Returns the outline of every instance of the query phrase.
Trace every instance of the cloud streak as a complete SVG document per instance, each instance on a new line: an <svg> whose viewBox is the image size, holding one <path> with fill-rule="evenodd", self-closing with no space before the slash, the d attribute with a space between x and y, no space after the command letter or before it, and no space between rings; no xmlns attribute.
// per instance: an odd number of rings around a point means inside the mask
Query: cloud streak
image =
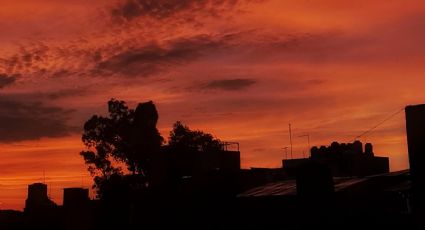
<svg viewBox="0 0 425 230"><path fill-rule="evenodd" d="M0 136L0 142L13 142L27 140L39 139L43 137L61 137L66 136L76 131L74 127L70 126L67 122L72 113L72 109L66 109L54 106L47 106L38 101L33 102L25 98L25 99L8 95L1 95L0 100L0 125L1 129Z"/></svg>
<svg viewBox="0 0 425 230"><path fill-rule="evenodd" d="M96 70L99 75L116 74L122 74L126 76L138 76L147 77L158 73L168 68L189 62L209 53L214 50L215 52L226 46L227 40L226 41L227 36L201 35L195 35L197 36L179 38L163 42L162 44L154 43L137 47L131 47L98 63Z"/></svg>
<svg viewBox="0 0 425 230"><path fill-rule="evenodd" d="M252 79L245 79L237 78L237 79L217 80L210 81L202 88L207 89L231 91L237 91L242 90L248 88L257 83L257 81Z"/></svg>
<svg viewBox="0 0 425 230"><path fill-rule="evenodd" d="M157 0L153 1L147 0L126 0L114 7L111 11L112 16L119 19L124 19L129 21L139 17L149 17L157 19L165 19L179 14L196 12L198 15L201 14L217 15L220 11L234 7L239 1L235 0L224 1L222 0L199 0L195 1L191 0Z"/></svg>

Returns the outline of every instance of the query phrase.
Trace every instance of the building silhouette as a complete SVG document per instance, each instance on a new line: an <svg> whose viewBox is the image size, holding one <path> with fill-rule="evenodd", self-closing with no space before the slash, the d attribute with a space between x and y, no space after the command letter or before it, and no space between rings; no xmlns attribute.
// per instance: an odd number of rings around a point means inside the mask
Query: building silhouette
<svg viewBox="0 0 425 230"><path fill-rule="evenodd" d="M89 195L89 190L84 188L65 188L63 194L63 205L61 208L61 225L62 229L82 229L80 230L89 229L93 229L94 213L95 209L95 203L90 200Z"/></svg>
<svg viewBox="0 0 425 230"><path fill-rule="evenodd" d="M28 186L28 194L27 198L25 202L25 207L24 212L29 214L30 215L34 215L38 213L46 213L54 211L54 210L57 206L48 196L48 194L47 185L42 183L35 183Z"/></svg>
<svg viewBox="0 0 425 230"><path fill-rule="evenodd" d="M240 152L238 147L230 148L228 143L222 142L219 149L200 150L196 149L171 149L165 148L153 158L151 174L149 183L150 187L157 190L157 192L178 194L188 196L205 193L210 193L217 190L230 188L236 186L241 167ZM237 147L239 143L231 143Z"/></svg>
<svg viewBox="0 0 425 230"><path fill-rule="evenodd" d="M413 211L421 215L425 214L425 104L422 105L408 106L405 108L406 118L406 125L408 148L410 169L412 186Z"/></svg>
<svg viewBox="0 0 425 230"><path fill-rule="evenodd" d="M90 200L89 195L89 189L81 188L66 188L64 189L63 198L63 206L66 207L77 207L87 205L87 204Z"/></svg>
<svg viewBox="0 0 425 230"><path fill-rule="evenodd" d="M49 229L53 229L58 226L59 221L59 209L58 205L51 200L48 195L47 185L42 183L36 183L28 185L28 194L25 203L24 213L25 219L32 227Z"/></svg>
<svg viewBox="0 0 425 230"><path fill-rule="evenodd" d="M152 158L152 175L149 187L143 186L146 180L139 175L115 175L110 178L107 191L100 200L90 200L88 188L65 188L63 195L63 206L57 205L47 196L47 184L37 183L29 185L24 215L17 213L3 212L3 216L10 216L22 220L26 229L133 229L137 228L156 229L168 226L171 222L175 228L194 229L209 227L222 229L232 226L267 229L283 223L287 228L318 227L363 227L402 226L407 229L422 222L425 200L425 105L406 107L406 125L411 169L389 173L389 161L387 157L376 157L372 143L363 144L359 140L352 143L342 143L334 142L328 146L313 147L309 158L303 159L283 160L283 168L269 169L262 168L240 169L240 149L229 150L224 142L221 148L210 151L187 151L173 152L166 149Z"/></svg>
<svg viewBox="0 0 425 230"><path fill-rule="evenodd" d="M313 147L311 150L311 154L310 158L302 159L287 159L282 161L283 169L292 175L295 175L297 171L302 165L307 164L312 161L327 166L331 171L333 176L363 176L386 173L389 173L389 157L378 157L374 155L372 143L366 143L364 150L362 142L358 141L351 143L342 143L334 142L329 146Z"/></svg>

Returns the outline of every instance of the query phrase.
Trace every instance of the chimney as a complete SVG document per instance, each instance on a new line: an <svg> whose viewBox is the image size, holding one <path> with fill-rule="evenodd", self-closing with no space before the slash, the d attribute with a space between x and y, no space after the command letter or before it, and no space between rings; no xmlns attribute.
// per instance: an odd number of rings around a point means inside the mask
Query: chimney
<svg viewBox="0 0 425 230"><path fill-rule="evenodd" d="M365 155L369 157L373 157L374 156L373 149L373 145L370 143L366 143L365 146Z"/></svg>

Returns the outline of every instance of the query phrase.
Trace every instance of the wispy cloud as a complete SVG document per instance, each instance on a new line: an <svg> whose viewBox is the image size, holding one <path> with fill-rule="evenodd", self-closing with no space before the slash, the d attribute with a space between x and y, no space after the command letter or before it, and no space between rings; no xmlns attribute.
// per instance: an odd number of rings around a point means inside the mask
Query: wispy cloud
<svg viewBox="0 0 425 230"><path fill-rule="evenodd" d="M163 71L168 68L175 66L181 65L217 50L224 48L227 44L227 36L219 35L209 35L203 34L189 37L184 37L153 43L146 45L142 45L138 47L131 47L98 63L95 70L99 75L110 74L122 74L125 76L136 76L147 77Z"/></svg>
<svg viewBox="0 0 425 230"><path fill-rule="evenodd" d="M240 78L236 79L216 80L211 81L202 88L207 89L214 89L230 91L236 91L244 89L249 87L257 83L257 81L252 79L243 79Z"/></svg>
<svg viewBox="0 0 425 230"><path fill-rule="evenodd" d="M125 0L118 4L111 10L111 14L117 19L132 20L139 17L149 17L157 19L162 19L172 17L172 16L190 13L190 15L216 15L222 11L233 7L241 1L235 0L224 1L222 0L199 0L195 1L191 0L158 0L154 1L146 0Z"/></svg>

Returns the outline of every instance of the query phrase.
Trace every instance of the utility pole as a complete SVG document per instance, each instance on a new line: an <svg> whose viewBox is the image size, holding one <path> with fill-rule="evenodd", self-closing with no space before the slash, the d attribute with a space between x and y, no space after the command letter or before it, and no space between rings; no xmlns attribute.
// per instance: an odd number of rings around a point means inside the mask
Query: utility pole
<svg viewBox="0 0 425 230"><path fill-rule="evenodd" d="M293 159L293 151L292 136L292 130L291 123L289 123L289 131L290 145L290 151L291 159Z"/></svg>

